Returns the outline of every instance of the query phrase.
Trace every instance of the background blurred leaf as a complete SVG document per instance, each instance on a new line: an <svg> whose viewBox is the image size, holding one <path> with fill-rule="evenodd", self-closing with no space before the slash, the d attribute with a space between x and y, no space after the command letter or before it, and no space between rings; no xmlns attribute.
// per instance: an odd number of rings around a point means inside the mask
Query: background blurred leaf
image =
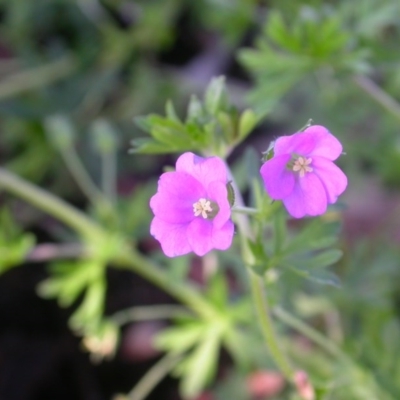
<svg viewBox="0 0 400 400"><path fill-rule="evenodd" d="M23 263L27 255L34 245L36 240L34 235L30 233L24 233L18 224L14 219L8 209L2 208L0 211L0 273L4 273L8 269Z"/></svg>

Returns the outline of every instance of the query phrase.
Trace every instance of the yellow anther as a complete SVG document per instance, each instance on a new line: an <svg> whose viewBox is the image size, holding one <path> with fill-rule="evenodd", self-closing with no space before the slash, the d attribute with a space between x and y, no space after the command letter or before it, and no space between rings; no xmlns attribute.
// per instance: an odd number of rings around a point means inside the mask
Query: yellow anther
<svg viewBox="0 0 400 400"><path fill-rule="evenodd" d="M304 177L307 172L312 172L313 168L308 164L311 164L312 160L311 158L307 158L299 156L295 161L293 165L293 171L298 172L301 178Z"/></svg>
<svg viewBox="0 0 400 400"><path fill-rule="evenodd" d="M199 199L196 203L193 204L193 211L195 216L199 216L200 215L205 219L209 218L208 217L207 212L211 212L214 210L212 210L210 201L207 200L203 198Z"/></svg>

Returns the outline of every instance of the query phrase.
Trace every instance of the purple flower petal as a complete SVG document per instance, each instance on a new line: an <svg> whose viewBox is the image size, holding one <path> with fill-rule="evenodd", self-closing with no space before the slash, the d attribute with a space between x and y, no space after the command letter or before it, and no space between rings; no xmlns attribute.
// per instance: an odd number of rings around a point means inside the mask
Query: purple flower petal
<svg viewBox="0 0 400 400"><path fill-rule="evenodd" d="M151 224L150 228L150 232L160 243L163 251L165 255L169 257L173 257L183 255L188 253L192 251L191 247L188 240L187 229L188 224L173 224L166 222L162 220L157 217L154 217Z"/></svg>
<svg viewBox="0 0 400 400"><path fill-rule="evenodd" d="M193 207L193 203L206 196L206 191L198 181L186 173L180 172L168 172L161 175L158 184L158 192L150 199L150 206L155 216L162 219L167 222L174 223L185 223L189 222L194 218Z"/></svg>
<svg viewBox="0 0 400 400"><path fill-rule="evenodd" d="M315 141L315 148L311 152L303 154L311 157L316 156L324 157L330 160L334 160L338 158L342 152L343 149L341 144L325 127L317 125L313 125L308 128L304 131L303 135L307 135Z"/></svg>
<svg viewBox="0 0 400 400"><path fill-rule="evenodd" d="M329 203L336 203L337 197L343 193L347 186L347 179L346 175L342 172L340 168L336 166L333 162L322 157L313 157L312 165L314 172L320 179L325 189L327 197Z"/></svg>
<svg viewBox="0 0 400 400"><path fill-rule="evenodd" d="M268 160L261 168L260 172L263 179L266 191L272 199L279 200L285 198L293 191L295 183L295 177L294 173L288 170L286 166L292 156L289 154L284 154Z"/></svg>
<svg viewBox="0 0 400 400"><path fill-rule="evenodd" d="M231 246L234 232L234 225L232 221L228 220L222 227L218 229L214 226L213 232L212 233L212 237L213 247L219 250L225 250L229 248Z"/></svg>
<svg viewBox="0 0 400 400"><path fill-rule="evenodd" d="M295 218L300 218L306 215L315 216L325 213L327 206L327 201L325 189L319 178L314 173L308 173L302 178L298 178L291 194L282 200L288 212Z"/></svg>
<svg viewBox="0 0 400 400"><path fill-rule="evenodd" d="M181 172L185 172L191 175L201 183L206 189L210 183L214 181L219 181L225 183L227 182L227 169L225 163L220 158L216 157L204 158L197 156L193 153L187 152L179 157L176 163L176 171Z"/></svg>
<svg viewBox="0 0 400 400"><path fill-rule="evenodd" d="M231 208L228 199L228 195L226 185L227 184L217 181L210 183L207 189L209 199L217 203L219 208L219 212L218 213L213 220L213 224L216 229L221 228L229 219L231 215Z"/></svg>
<svg viewBox="0 0 400 400"><path fill-rule="evenodd" d="M189 243L194 253L199 256L203 256L211 250L213 249L213 226L212 221L206 219L200 218L195 218L188 226L187 231L187 235Z"/></svg>
<svg viewBox="0 0 400 400"><path fill-rule="evenodd" d="M274 157L281 155L288 154L294 154L306 156L313 151L316 145L315 139L312 135L308 135L304 132L300 132L290 136L283 136L279 138L275 141L274 150Z"/></svg>

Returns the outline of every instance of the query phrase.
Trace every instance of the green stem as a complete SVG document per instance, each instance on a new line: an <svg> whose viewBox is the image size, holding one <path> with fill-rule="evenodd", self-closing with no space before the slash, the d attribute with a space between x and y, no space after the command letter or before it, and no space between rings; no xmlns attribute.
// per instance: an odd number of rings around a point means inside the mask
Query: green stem
<svg viewBox="0 0 400 400"><path fill-rule="evenodd" d="M208 319L217 318L217 312L211 304L199 293L195 287L186 282L181 282L178 280L172 278L161 269L146 258L142 256L134 249L130 249L129 251L122 252L112 261L117 265L130 269L131 269L147 280L159 287L169 294L189 307L198 314Z"/></svg>
<svg viewBox="0 0 400 400"><path fill-rule="evenodd" d="M116 157L115 151L111 151L107 152L103 152L102 156L102 189L104 194L108 201L112 204L116 204L116 178L117 174Z"/></svg>
<svg viewBox="0 0 400 400"><path fill-rule="evenodd" d="M260 277L253 272L250 267L247 267L253 299L260 326L266 343L275 362L288 381L293 382L293 372L291 367L280 347L274 331L273 324L270 314L269 306L263 288L263 282ZM240 231L246 240L253 240L254 237L248 217L247 213L236 215L236 221ZM246 209L243 199L233 176L228 169L230 175L229 178L235 191L236 207L239 209Z"/></svg>
<svg viewBox="0 0 400 400"><path fill-rule="evenodd" d="M251 215L255 215L259 213L259 210L253 208L241 206L233 206L231 210L234 212L242 214Z"/></svg>
<svg viewBox="0 0 400 400"><path fill-rule="evenodd" d="M67 167L77 184L80 189L92 204L95 205L100 204L105 202L103 195L99 189L95 185L75 150L72 146L60 148L60 152L65 162Z"/></svg>
<svg viewBox="0 0 400 400"><path fill-rule="evenodd" d="M83 213L79 211L61 199L42 189L26 181L2 168L0 168L0 187L32 204L38 208L50 214L75 230L83 236L87 238L97 238L101 232L101 227L92 221Z"/></svg>
<svg viewBox="0 0 400 400"><path fill-rule="evenodd" d="M94 241L97 243L104 243L107 239L107 232L100 226L94 222L83 213L77 210L61 199L27 182L0 167L0 187L21 198L53 216L72 228L90 241ZM137 251L126 246L120 249L120 253L116 256L110 262L115 265L130 269L164 290L199 314L207 318L214 318L216 315L216 311L193 286L172 279L161 268L154 264L146 258L140 255Z"/></svg>
<svg viewBox="0 0 400 400"><path fill-rule="evenodd" d="M190 316L191 314L186 308L178 305L158 305L154 306L138 306L129 308L118 312L111 316L111 318L116 324L121 325L134 321L138 321L160 319L169 319L178 317L183 316Z"/></svg>
<svg viewBox="0 0 400 400"><path fill-rule="evenodd" d="M395 117L400 120L400 104L392 97L386 92L377 85L376 83L366 76L361 75L357 75L352 78L356 85L369 95L378 103Z"/></svg>
<svg viewBox="0 0 400 400"><path fill-rule="evenodd" d="M263 289L263 283L260 277L250 270L249 271L251 288L254 302L259 322L265 339L271 354L275 362L288 381L292 381L294 374L290 365L284 354L280 348L275 334L268 304Z"/></svg>
<svg viewBox="0 0 400 400"><path fill-rule="evenodd" d="M172 354L168 354L149 369L145 375L141 379L126 397L127 399L132 400L142 400L146 398L150 393L160 382L178 363L182 359L182 355Z"/></svg>

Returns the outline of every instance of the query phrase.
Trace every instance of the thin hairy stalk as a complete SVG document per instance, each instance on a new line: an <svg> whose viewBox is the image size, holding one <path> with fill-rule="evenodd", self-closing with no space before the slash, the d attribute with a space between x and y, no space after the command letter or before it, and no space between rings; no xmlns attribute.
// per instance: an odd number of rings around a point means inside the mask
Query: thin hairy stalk
<svg viewBox="0 0 400 400"><path fill-rule="evenodd" d="M192 315L187 308L177 305L158 305L154 306L139 306L133 307L120 311L116 313L110 317L115 323L119 325L123 325L135 321L151 320L160 319L170 319L184 316L188 316Z"/></svg>
<svg viewBox="0 0 400 400"><path fill-rule="evenodd" d="M31 69L27 71L18 72L8 76L0 84L0 101L30 90L36 89L46 85L50 84L67 76L73 72L76 67L76 62L70 57L64 57L54 62Z"/></svg>
<svg viewBox="0 0 400 400"><path fill-rule="evenodd" d="M356 85L360 88L396 118L400 120L400 105L395 99L382 89L372 80L369 77L361 75L357 75L352 78Z"/></svg>
<svg viewBox="0 0 400 400"><path fill-rule="evenodd" d="M116 154L114 150L109 152L105 152L101 155L102 161L102 189L105 196L110 203L111 204L115 205L117 200L116 187L117 166L116 159Z"/></svg>
<svg viewBox="0 0 400 400"><path fill-rule="evenodd" d="M257 209L249 207L239 206L233 206L232 208L232 212L241 214L250 215L255 215L259 213L259 212Z"/></svg>
<svg viewBox="0 0 400 400"><path fill-rule="evenodd" d="M103 195L94 183L87 171L78 155L75 150L72 146L68 146L60 149L61 154L67 167L81 191L88 199L93 205L103 204L107 202Z"/></svg>
<svg viewBox="0 0 400 400"><path fill-rule="evenodd" d="M86 238L98 238L102 233L102 228L90 219L83 213L70 205L61 199L42 189L30 183L0 167L0 187L6 190L16 196L21 198L29 203L51 215L70 227Z"/></svg>
<svg viewBox="0 0 400 400"><path fill-rule="evenodd" d="M293 377L293 371L286 357L280 347L275 333L269 307L263 288L263 282L261 278L253 272L249 270L251 288L254 302L259 322L270 352L275 362L288 381L292 381Z"/></svg>
<svg viewBox="0 0 400 400"><path fill-rule="evenodd" d="M254 304L259 323L268 348L276 364L288 381L292 382L294 373L285 355L282 351L279 345L274 329L270 313L269 305L264 290L264 285L262 279L252 271L250 267L247 267ZM252 240L254 237L248 217L247 213L241 213L236 215L235 219L242 235L248 240ZM235 207L241 210L248 209L244 205L243 199L232 174L230 172L230 177L231 183L235 191Z"/></svg>
<svg viewBox="0 0 400 400"><path fill-rule="evenodd" d="M151 368L146 373L137 384L126 397L126 400L142 400L146 398L150 393L166 376L178 363L182 359L182 355L172 354L168 354L163 358L159 361Z"/></svg>

